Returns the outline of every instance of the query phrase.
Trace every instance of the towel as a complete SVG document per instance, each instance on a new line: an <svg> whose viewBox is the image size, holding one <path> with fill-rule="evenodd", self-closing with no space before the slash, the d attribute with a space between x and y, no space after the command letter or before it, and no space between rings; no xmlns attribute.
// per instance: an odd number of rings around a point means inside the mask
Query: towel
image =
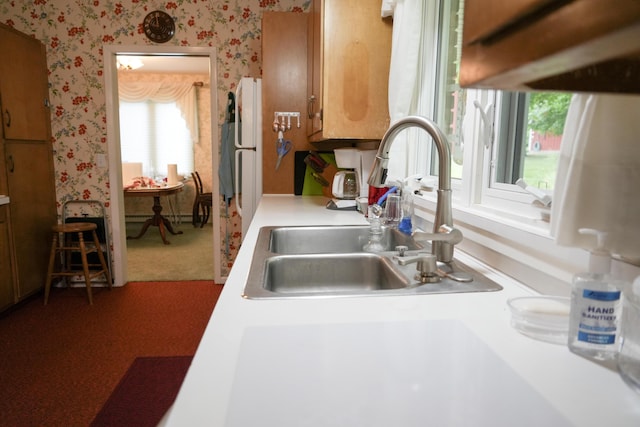
<svg viewBox="0 0 640 427"><path fill-rule="evenodd" d="M414 114L426 115L427 112L419 111L420 97L425 95L421 81L428 80L430 76L420 74L422 61L430 61L435 53L428 45L428 38L425 33L427 7L424 4L422 0L383 0L380 14L384 17L393 16L392 41L388 97L390 117L392 123L403 117Z"/></svg>
<svg viewBox="0 0 640 427"><path fill-rule="evenodd" d="M232 112L235 102L232 93L229 93L229 104L225 117L225 122L222 127L221 138L221 152L220 163L218 172L219 182L219 191L225 202L229 205L234 194L235 168L235 117ZM241 131L239 126L239 133Z"/></svg>
<svg viewBox="0 0 640 427"><path fill-rule="evenodd" d="M593 236L579 234L578 229L587 228L608 232L607 247L611 252L627 258L636 259L640 257L640 97L624 95L609 95L577 94L572 97L563 136L554 192L551 219L551 234L559 245L594 249L597 244Z"/></svg>

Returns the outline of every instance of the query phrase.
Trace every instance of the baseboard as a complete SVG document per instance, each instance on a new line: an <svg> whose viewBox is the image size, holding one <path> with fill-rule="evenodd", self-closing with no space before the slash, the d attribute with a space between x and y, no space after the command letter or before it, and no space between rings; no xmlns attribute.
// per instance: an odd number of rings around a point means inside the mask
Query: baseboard
<svg viewBox="0 0 640 427"><path fill-rule="evenodd" d="M131 215L125 215L125 222L130 223L143 223L152 216L148 214L133 214ZM163 216L165 216L174 222L183 223L191 223L192 215L190 214L182 214L178 215L174 219L173 215L167 214Z"/></svg>

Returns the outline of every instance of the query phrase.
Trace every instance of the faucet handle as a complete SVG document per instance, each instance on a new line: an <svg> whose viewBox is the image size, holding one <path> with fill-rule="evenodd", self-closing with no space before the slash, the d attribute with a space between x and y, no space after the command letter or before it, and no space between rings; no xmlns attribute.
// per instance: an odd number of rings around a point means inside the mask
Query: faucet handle
<svg viewBox="0 0 640 427"><path fill-rule="evenodd" d="M399 245L394 248L398 253L398 257L404 257L407 250L408 250L408 246L404 245Z"/></svg>
<svg viewBox="0 0 640 427"><path fill-rule="evenodd" d="M437 273L437 263L435 255L426 253L419 253L418 255L409 257L401 257L397 258L399 265L404 266L413 263L417 264L416 268L418 272L415 278L422 283L434 283L440 281L440 277Z"/></svg>
<svg viewBox="0 0 640 427"><path fill-rule="evenodd" d="M444 224L439 227L437 233L430 233L418 231L414 231L411 236L417 241L440 241L449 243L454 245L461 242L463 240L463 236L461 231L453 227Z"/></svg>

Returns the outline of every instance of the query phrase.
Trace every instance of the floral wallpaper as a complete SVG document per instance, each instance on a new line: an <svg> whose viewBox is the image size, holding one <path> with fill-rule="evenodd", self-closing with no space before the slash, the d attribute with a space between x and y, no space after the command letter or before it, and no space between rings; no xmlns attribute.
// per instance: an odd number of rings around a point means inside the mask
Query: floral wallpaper
<svg viewBox="0 0 640 427"><path fill-rule="evenodd" d="M96 154L108 154L106 116L103 70L103 45L153 45L144 35L141 24L145 15L154 9L165 10L176 19L176 35L164 45L185 46L215 46L218 50L218 96L220 116L217 123L222 124L227 92L234 89L237 81L244 76L261 76L261 15L265 11L307 12L312 0L119 0L0 0L0 22L38 39L46 45L52 110L52 129L58 205L73 199L97 199L109 206L110 197L109 170L96 165ZM221 253L222 275L226 276L233 262L233 256L228 259ZM238 236L234 234L234 241L228 245L235 251L239 245ZM226 218L221 218L223 237Z"/></svg>

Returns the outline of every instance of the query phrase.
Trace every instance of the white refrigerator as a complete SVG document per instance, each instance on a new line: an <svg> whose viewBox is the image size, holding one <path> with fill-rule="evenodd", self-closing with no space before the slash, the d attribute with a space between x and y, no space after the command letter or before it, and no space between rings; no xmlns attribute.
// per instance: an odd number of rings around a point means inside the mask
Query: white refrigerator
<svg viewBox="0 0 640 427"><path fill-rule="evenodd" d="M235 199L236 207L242 222L242 240L245 236L252 219L262 194L262 114L261 79L249 78L242 78L236 88L235 125Z"/></svg>

